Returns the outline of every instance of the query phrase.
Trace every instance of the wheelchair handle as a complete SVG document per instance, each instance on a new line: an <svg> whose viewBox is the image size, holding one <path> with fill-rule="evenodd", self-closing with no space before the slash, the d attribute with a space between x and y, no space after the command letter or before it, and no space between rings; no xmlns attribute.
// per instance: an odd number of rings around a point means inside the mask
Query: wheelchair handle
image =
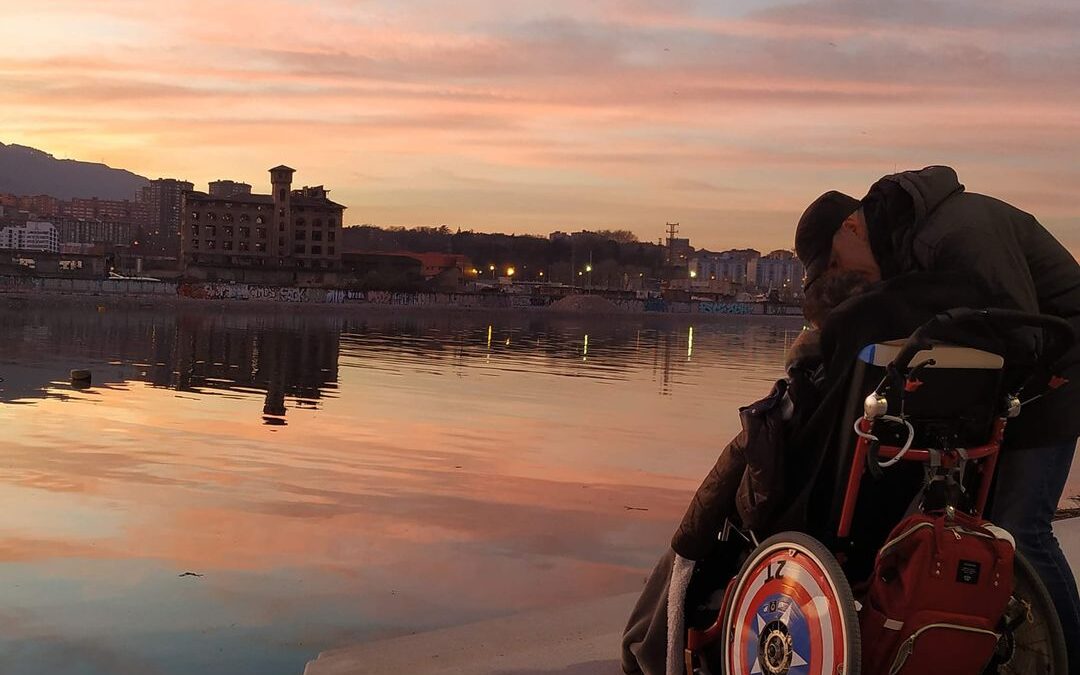
<svg viewBox="0 0 1080 675"><path fill-rule="evenodd" d="M1070 323L1058 317L1009 309L990 308L984 309L957 308L940 313L914 331L904 344L890 366L896 372L905 372L916 353L931 346L929 337L931 332L942 327L980 320L994 325L1003 326L1040 328L1055 335L1057 339L1050 342L1051 348L1044 350L1036 362L1035 369L1050 366L1063 356L1077 341L1077 335Z"/></svg>

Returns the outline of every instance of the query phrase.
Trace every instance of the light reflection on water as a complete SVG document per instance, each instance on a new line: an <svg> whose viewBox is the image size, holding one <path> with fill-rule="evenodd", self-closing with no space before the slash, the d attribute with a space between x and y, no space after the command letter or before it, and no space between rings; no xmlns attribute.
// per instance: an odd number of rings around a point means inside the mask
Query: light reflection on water
<svg viewBox="0 0 1080 675"><path fill-rule="evenodd" d="M558 320L500 315L364 316L77 310L37 311L0 311L0 417L5 439L0 480L0 673L248 673L298 674L317 652L341 644L634 589L664 546L691 492L737 427L736 407L766 392L799 325L791 320L742 318L699 324ZM65 379L74 366L93 369L94 387L74 390Z"/></svg>

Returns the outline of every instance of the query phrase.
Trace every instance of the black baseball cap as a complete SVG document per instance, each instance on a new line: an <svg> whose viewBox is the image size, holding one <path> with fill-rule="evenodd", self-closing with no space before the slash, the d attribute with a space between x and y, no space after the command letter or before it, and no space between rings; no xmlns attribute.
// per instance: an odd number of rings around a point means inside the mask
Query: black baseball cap
<svg viewBox="0 0 1080 675"><path fill-rule="evenodd" d="M809 288L828 268L832 251L832 240L846 218L856 211L860 206L859 200L838 191L829 191L817 198L804 212L798 222L795 238L795 252L807 271L804 290Z"/></svg>

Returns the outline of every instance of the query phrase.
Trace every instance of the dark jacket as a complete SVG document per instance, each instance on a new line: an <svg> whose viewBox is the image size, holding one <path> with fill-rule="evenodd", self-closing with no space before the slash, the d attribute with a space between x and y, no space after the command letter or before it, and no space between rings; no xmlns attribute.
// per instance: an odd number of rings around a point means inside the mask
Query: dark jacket
<svg viewBox="0 0 1080 675"><path fill-rule="evenodd" d="M863 203L872 245L886 277L913 271L967 274L987 289L990 295L989 304L1065 318L1080 332L1080 264L1033 216L989 196L966 192L953 169L936 165L919 171L910 171L884 177L872 186ZM1076 346L1059 362L1054 372L1070 380L1065 386L1026 407L1022 415L1008 425L1008 447L1038 447L1077 438L1080 430L1080 360L1080 346ZM1039 393L1045 382L1039 382L1025 392L1027 396Z"/></svg>
<svg viewBox="0 0 1080 675"><path fill-rule="evenodd" d="M622 670L628 675L664 675L669 649L681 654L684 644L670 645L668 601L673 587L673 570L682 561L695 569L682 598L691 608L707 601L716 588L716 579L729 579L741 562L742 545L716 540L728 518L742 528L770 532L770 521L786 506L790 480L786 467L786 438L791 427L802 427L802 419L815 409L820 383L814 378L823 374L818 333L805 330L789 349L787 364L788 377L776 383L767 397L740 409L741 431L721 452L715 464L695 494L680 525L672 539L671 546L652 571L631 614L622 638ZM703 610L709 624L715 617L715 611Z"/></svg>
<svg viewBox="0 0 1080 675"><path fill-rule="evenodd" d="M701 560L711 551L717 535L729 517L737 526L756 530L772 516L785 492L783 473L785 409L791 409L787 381L779 380L767 397L740 409L741 431L724 449L696 492L671 543L672 548L683 557L692 560Z"/></svg>
<svg viewBox="0 0 1080 675"><path fill-rule="evenodd" d="M790 348L786 362L787 378L777 381L767 397L739 409L741 431L723 450L692 499L671 543L672 548L682 557L692 560L701 560L711 553L717 538L727 520L744 529L760 532L768 531L777 514L787 506L790 478L786 467L787 441L791 429L802 427L805 418L817 407L823 371L817 331L805 331Z"/></svg>

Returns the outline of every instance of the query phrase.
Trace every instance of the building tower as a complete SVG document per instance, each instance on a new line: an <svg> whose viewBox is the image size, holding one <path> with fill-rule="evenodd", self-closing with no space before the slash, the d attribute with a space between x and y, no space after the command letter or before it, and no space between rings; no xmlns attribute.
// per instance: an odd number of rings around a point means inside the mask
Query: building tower
<svg viewBox="0 0 1080 675"><path fill-rule="evenodd" d="M250 184L228 180L217 180L209 183L209 194L211 197L226 198L237 196L250 196L252 187Z"/></svg>
<svg viewBox="0 0 1080 675"><path fill-rule="evenodd" d="M673 252L676 236L679 230L679 222L673 223L666 223L668 233L666 251L666 261L669 265L676 262Z"/></svg>
<svg viewBox="0 0 1080 675"><path fill-rule="evenodd" d="M167 255L177 255L180 241L181 215L185 196L193 190L194 186L191 182L168 178L159 178L151 181L149 185L142 188L137 195L138 200L149 209L147 228L147 233L155 243L155 248Z"/></svg>
<svg viewBox="0 0 1080 675"><path fill-rule="evenodd" d="M292 255L294 234L292 225L291 204L291 187L292 179L295 169L281 165L270 169L273 201L274 205L274 217L276 237L271 237L272 244L274 244L277 258L282 261Z"/></svg>

